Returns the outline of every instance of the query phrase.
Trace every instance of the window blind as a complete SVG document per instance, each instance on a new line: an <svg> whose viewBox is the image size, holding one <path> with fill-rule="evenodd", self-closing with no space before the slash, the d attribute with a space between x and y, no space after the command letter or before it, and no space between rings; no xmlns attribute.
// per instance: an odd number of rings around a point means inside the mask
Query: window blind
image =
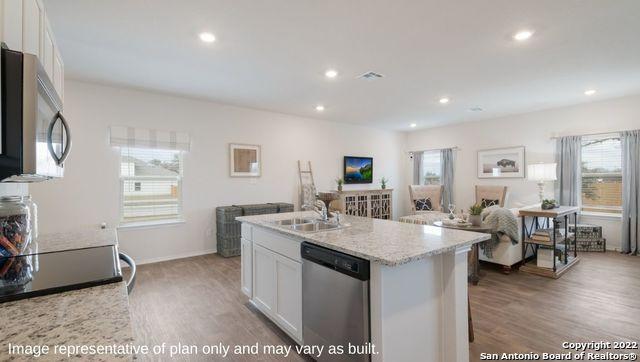
<svg viewBox="0 0 640 362"><path fill-rule="evenodd" d="M621 213L622 201L622 163L621 142L618 134L613 134L609 135L589 136L582 139L582 205L584 211L588 211L608 213Z"/></svg>
<svg viewBox="0 0 640 362"><path fill-rule="evenodd" d="M121 175L121 218L124 223L157 221L162 220L181 219L182 209L181 183L182 179L182 151L144 148L121 147L121 159L120 163Z"/></svg>
<svg viewBox="0 0 640 362"><path fill-rule="evenodd" d="M109 141L111 146L120 147L127 147L141 149L156 149L171 150L190 151L190 137L188 133L182 132L130 127L122 126L111 126L109 129Z"/></svg>
<svg viewBox="0 0 640 362"><path fill-rule="evenodd" d="M427 185L436 184L441 184L441 179L440 152L438 149L433 151L425 151L423 154L423 163L422 167L423 173L423 184Z"/></svg>

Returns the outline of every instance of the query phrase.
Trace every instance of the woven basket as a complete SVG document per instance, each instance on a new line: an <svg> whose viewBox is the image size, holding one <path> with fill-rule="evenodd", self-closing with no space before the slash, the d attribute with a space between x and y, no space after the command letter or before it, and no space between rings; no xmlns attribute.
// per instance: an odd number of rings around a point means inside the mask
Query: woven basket
<svg viewBox="0 0 640 362"><path fill-rule="evenodd" d="M269 205L273 205L277 206L277 211L278 213L293 212L294 210L294 205L289 203L269 203Z"/></svg>
<svg viewBox="0 0 640 362"><path fill-rule="evenodd" d="M244 216L257 215L277 213L278 211L278 206L274 204L250 204L246 205L232 205L234 206L242 208Z"/></svg>
<svg viewBox="0 0 640 362"><path fill-rule="evenodd" d="M235 217L242 216L243 210L242 208L233 206L216 207L216 230L217 250L219 254L225 257L240 255L241 222L235 220Z"/></svg>
<svg viewBox="0 0 640 362"><path fill-rule="evenodd" d="M241 253L241 241L240 237L225 237L218 235L217 238L217 250L218 254L224 257L228 257L239 256Z"/></svg>
<svg viewBox="0 0 640 362"><path fill-rule="evenodd" d="M216 229L217 253L224 257L238 256L241 252L241 223L236 221L236 217L243 216L270 214L281 212L292 212L294 208L293 204L285 203L270 203L266 204L257 204L239 205L216 207Z"/></svg>

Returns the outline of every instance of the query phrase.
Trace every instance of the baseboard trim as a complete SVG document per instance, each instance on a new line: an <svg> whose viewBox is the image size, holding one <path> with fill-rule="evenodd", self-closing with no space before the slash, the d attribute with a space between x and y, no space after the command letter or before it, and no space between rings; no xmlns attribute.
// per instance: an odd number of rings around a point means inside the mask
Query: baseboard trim
<svg viewBox="0 0 640 362"><path fill-rule="evenodd" d="M149 264L167 261L186 258L204 255L216 253L218 249L208 249L206 250L176 254L169 256L136 260L137 265Z"/></svg>

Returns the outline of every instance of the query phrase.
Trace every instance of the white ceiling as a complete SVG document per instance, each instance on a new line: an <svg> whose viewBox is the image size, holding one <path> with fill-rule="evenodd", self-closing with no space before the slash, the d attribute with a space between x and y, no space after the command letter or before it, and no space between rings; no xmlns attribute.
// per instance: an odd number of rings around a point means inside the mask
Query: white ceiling
<svg viewBox="0 0 640 362"><path fill-rule="evenodd" d="M267 0L189 0L45 0L46 6L70 78L119 84L297 115L408 131L410 123L417 123L419 128L494 117L620 96L640 92L640 0L493 0L489 1L461 0ZM516 30L534 29L535 35L525 43L515 42L511 37ZM217 41L207 46L197 38L202 30L216 34ZM369 81L355 78L368 70L386 75L381 80ZM334 81L324 78L324 70L335 67L340 74ZM589 98L582 93L588 88L596 88L599 93ZM447 95L452 100L446 107L438 103L438 98ZM322 113L315 112L315 105L322 103L327 109ZM470 112L470 107L482 107L483 112Z"/></svg>

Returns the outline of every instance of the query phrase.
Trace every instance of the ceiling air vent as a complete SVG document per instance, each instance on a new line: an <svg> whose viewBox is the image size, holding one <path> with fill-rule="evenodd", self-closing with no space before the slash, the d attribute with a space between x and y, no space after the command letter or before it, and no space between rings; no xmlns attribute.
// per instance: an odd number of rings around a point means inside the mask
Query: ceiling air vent
<svg viewBox="0 0 640 362"><path fill-rule="evenodd" d="M365 79L368 80L373 80L378 79L383 77L384 76L380 74L372 71L368 71L370 72L367 72L358 77L359 78Z"/></svg>

